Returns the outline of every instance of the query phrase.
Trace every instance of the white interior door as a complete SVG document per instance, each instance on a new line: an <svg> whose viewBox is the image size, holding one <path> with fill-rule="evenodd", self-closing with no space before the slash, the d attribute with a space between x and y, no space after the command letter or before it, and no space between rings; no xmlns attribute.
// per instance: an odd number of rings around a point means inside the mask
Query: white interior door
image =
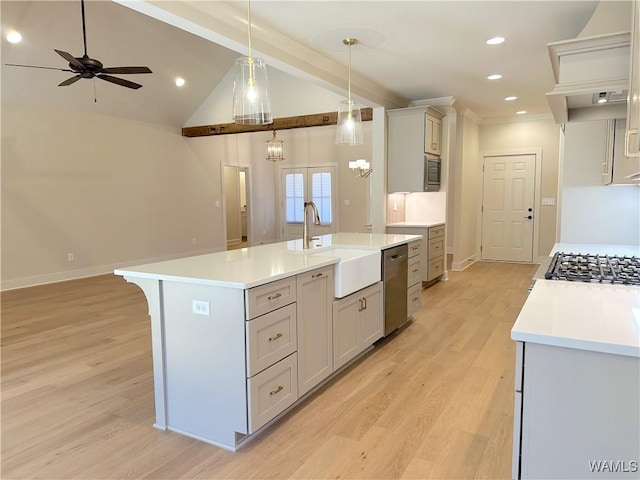
<svg viewBox="0 0 640 480"><path fill-rule="evenodd" d="M482 260L529 262L533 260L534 213L536 157L535 153L522 155L484 156L484 163L482 226Z"/></svg>
<svg viewBox="0 0 640 480"><path fill-rule="evenodd" d="M318 208L321 226L311 225L311 235L316 236L336 232L336 193L337 185L336 168L332 166L326 167L316 167L282 168L281 173L280 185L281 225L281 235L283 240L302 238L304 217L304 202L313 201Z"/></svg>

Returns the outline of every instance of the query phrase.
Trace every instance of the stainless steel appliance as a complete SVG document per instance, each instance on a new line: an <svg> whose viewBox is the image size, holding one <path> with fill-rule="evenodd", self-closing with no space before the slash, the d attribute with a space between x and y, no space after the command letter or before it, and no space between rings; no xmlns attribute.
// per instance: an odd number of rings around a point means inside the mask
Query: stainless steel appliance
<svg viewBox="0 0 640 480"><path fill-rule="evenodd" d="M408 246L406 244L383 250L382 274L384 293L384 335L387 335L396 329L407 321L407 316L408 260Z"/></svg>
<svg viewBox="0 0 640 480"><path fill-rule="evenodd" d="M424 166L424 191L440 191L441 175L441 161L440 157L431 155L425 155Z"/></svg>
<svg viewBox="0 0 640 480"><path fill-rule="evenodd" d="M586 254L580 254L557 252L553 257L544 278L548 279L626 285L640 285L640 258L633 256L618 256Z"/></svg>

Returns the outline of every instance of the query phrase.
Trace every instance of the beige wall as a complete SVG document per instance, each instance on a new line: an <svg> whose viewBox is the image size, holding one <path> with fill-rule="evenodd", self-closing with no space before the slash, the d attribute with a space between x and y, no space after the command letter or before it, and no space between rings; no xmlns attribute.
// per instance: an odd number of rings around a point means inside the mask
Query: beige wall
<svg viewBox="0 0 640 480"><path fill-rule="evenodd" d="M226 237L227 245L239 244L242 240L241 236L240 197L239 167L223 166L224 190L224 194Z"/></svg>
<svg viewBox="0 0 640 480"><path fill-rule="evenodd" d="M266 141L272 137L270 132L184 139L175 128L65 110L2 104L2 281L0 288L7 289L109 272L118 267L221 250L225 248L222 188L222 165L248 166L248 174L251 232L254 244L277 241L276 166L266 160ZM365 147L347 147L334 145L335 127L319 127L278 132L278 136L285 141L285 165L335 163L339 165L338 228L343 231L366 231L368 205L368 181L353 175L347 166L349 160L361 158L371 159L371 122L364 122ZM75 261L67 261L69 252L74 254Z"/></svg>
<svg viewBox="0 0 640 480"><path fill-rule="evenodd" d="M541 184L540 197L536 206L539 217L539 255L547 255L556 241L557 190L558 186L558 166L560 127L551 119L515 121L507 123L497 123L481 124L480 129L480 152L505 151L511 149L534 148L542 148ZM550 206L540 206L540 198L552 198L556 199L556 205Z"/></svg>
<svg viewBox="0 0 640 480"><path fill-rule="evenodd" d="M2 289L108 272L118 266L215 250L224 244L221 228L221 210L214 202L220 199L220 170L198 158L175 128L126 120L118 118L4 103L2 107L2 253ZM75 260L68 262L68 253L73 253Z"/></svg>
<svg viewBox="0 0 640 480"><path fill-rule="evenodd" d="M479 127L477 119L470 112L458 113L457 125L456 148L457 156L453 170L455 185L453 189L454 202L453 229L453 257L452 270L458 270L464 268L478 258L479 238L478 226L481 198L482 163L479 153Z"/></svg>

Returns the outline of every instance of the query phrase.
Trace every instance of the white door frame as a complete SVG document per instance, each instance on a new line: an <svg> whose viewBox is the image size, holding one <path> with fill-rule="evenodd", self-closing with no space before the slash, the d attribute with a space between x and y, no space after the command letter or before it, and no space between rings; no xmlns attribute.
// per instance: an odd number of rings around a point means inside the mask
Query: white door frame
<svg viewBox="0 0 640 480"><path fill-rule="evenodd" d="M220 173L222 205L223 229L222 235L225 242L225 250L226 248L227 230L225 186L224 177L224 166L246 169L246 177L245 182L247 187L246 192L248 209L247 207L247 242L249 246L253 246L253 216L252 212L253 208L253 188L251 182L251 165L246 163L236 163L220 162Z"/></svg>
<svg viewBox="0 0 640 480"><path fill-rule="evenodd" d="M483 183L484 181L484 157L501 156L528 155L535 155L534 201L533 236L533 245L532 260L534 264L539 256L539 219L541 211L541 203L540 199L541 185L541 178L543 154L543 149L538 147L532 148L524 147L526 148L515 148L496 150L484 151L479 154L483 165ZM478 258L482 258L480 253L482 242L482 225L483 221L482 202L484 192L482 187L480 194L480 198L478 211L477 236L477 248Z"/></svg>
<svg viewBox="0 0 640 480"><path fill-rule="evenodd" d="M283 169L300 168L312 168L335 167L335 197L334 202L335 208L334 215L336 232L340 232L339 215L339 210L340 206L339 199L340 186L339 179L339 163L335 162L325 162L323 163L311 164L277 165L276 168L276 192L275 190L277 207L276 217L277 227L277 239L282 241L282 229L284 213L284 207L281 203L283 185L281 180Z"/></svg>

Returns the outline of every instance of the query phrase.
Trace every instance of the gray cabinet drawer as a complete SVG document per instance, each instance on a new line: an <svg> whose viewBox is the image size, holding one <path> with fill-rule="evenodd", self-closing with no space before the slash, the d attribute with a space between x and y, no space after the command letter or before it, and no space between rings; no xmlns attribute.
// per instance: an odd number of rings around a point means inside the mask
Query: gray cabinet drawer
<svg viewBox="0 0 640 480"><path fill-rule="evenodd" d="M445 227L446 226L442 225L441 226L431 227L428 230L428 235L429 239L439 238L440 237L444 237L445 231Z"/></svg>
<svg viewBox="0 0 640 480"><path fill-rule="evenodd" d="M249 433L253 433L291 405L298 399L297 378L297 353L294 353L251 378L247 379L248 403Z"/></svg>
<svg viewBox="0 0 640 480"><path fill-rule="evenodd" d="M421 249L422 240L417 240L410 242L408 245L408 256L409 258L420 255Z"/></svg>
<svg viewBox="0 0 640 480"><path fill-rule="evenodd" d="M432 280L436 278L444 273L444 254L443 256L430 260L428 266L428 281Z"/></svg>
<svg viewBox="0 0 640 480"><path fill-rule="evenodd" d="M422 286L420 282L408 289L407 306L408 308L407 313L409 316L419 310L421 305L421 288Z"/></svg>
<svg viewBox="0 0 640 480"><path fill-rule="evenodd" d="M422 276L420 266L421 262L420 261L420 257L409 258L408 267L408 286L412 286L421 281Z"/></svg>
<svg viewBox="0 0 640 480"><path fill-rule="evenodd" d="M297 347L296 310L296 304L292 304L264 315L246 323L246 345L247 377L251 377L285 357L296 351Z"/></svg>
<svg viewBox="0 0 640 480"><path fill-rule="evenodd" d="M245 291L246 319L249 320L279 308L287 305L296 301L296 280L294 276L249 289Z"/></svg>
<svg viewBox="0 0 640 480"><path fill-rule="evenodd" d="M428 249L429 260L432 260L443 255L444 255L444 237L429 240L429 251Z"/></svg>

